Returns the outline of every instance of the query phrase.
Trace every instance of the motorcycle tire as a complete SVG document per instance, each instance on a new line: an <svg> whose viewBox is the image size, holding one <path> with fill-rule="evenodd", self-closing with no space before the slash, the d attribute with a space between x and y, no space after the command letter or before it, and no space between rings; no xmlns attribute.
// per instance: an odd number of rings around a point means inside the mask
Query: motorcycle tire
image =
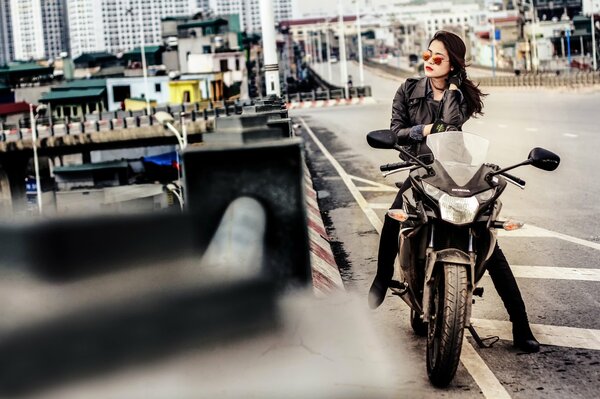
<svg viewBox="0 0 600 399"><path fill-rule="evenodd" d="M425 324L421 318L421 314L417 312L412 309L411 308L410 316L411 326L414 332L417 336L423 337L427 336L428 328L428 326L426 322Z"/></svg>
<svg viewBox="0 0 600 399"><path fill-rule="evenodd" d="M468 284L467 271L464 265L445 263L438 267L434 280L427 339L427 373L432 384L437 387L446 387L453 380L459 361L461 352L466 319Z"/></svg>

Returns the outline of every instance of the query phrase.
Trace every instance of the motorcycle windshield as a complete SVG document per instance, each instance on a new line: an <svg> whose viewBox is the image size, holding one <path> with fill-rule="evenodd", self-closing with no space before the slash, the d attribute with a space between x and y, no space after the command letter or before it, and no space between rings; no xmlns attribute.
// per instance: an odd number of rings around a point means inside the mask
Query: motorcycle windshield
<svg viewBox="0 0 600 399"><path fill-rule="evenodd" d="M431 150L434 156L435 161L439 163L456 184L460 186L465 186L473 177L484 163L487 157L489 142L488 140L474 134L463 132L444 132L427 136L426 144Z"/></svg>

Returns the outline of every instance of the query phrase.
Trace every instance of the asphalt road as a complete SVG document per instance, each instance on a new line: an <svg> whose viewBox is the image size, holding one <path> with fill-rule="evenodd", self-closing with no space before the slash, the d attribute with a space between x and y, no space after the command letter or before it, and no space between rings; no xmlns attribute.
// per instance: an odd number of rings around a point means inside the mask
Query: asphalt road
<svg viewBox="0 0 600 399"><path fill-rule="evenodd" d="M485 115L466 123L463 129L488 138L491 142L489 161L505 166L525 160L532 147L543 147L560 154L562 161L558 170L549 173L527 166L514 170L514 174L528 181L525 190L510 186L503 196L503 216L519 218L527 223L527 228L515 234L501 236L500 244L513 268L524 297L536 336L544 344L539 354L523 354L512 348L508 317L488 277L482 279L485 295L474 305L473 318L482 335L498 335L503 339L491 349L480 349L466 343L456 378L448 389L440 391L429 386L425 369L424 341L414 336L408 323L409 309L400 299L389 296L381 307L372 313L372 322L389 342L388 355L402 365L411 364L418 372L418 378L405 378L400 372L395 382L400 397L486 397L539 398L558 397L597 398L600 378L600 227L596 215L600 214L600 184L597 179L596 151L600 146L596 116L600 103L600 92L592 91L483 89L490 94L485 101ZM395 151L374 150L367 146L364 136L368 131L389 126L391 100L400 80L366 69L365 80L372 85L377 104L293 111L292 116L304 125L301 133L306 139L310 166L316 178L315 184L346 288L365 298L375 272L378 240L377 221L367 216L374 213L380 222L394 195L393 180L384 180L377 169L380 164L398 161ZM354 65L350 65L350 75L359 76ZM398 181L406 175L395 175Z"/></svg>

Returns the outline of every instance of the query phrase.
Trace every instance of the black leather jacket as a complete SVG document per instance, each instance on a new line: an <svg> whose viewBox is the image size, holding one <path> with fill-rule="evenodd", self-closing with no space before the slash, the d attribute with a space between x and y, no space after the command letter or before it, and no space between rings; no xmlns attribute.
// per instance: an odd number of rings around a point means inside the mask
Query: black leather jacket
<svg viewBox="0 0 600 399"><path fill-rule="evenodd" d="M467 119L467 106L462 94L459 90L446 90L441 101L437 105L430 94L431 90L428 77L421 78L409 78L398 89L393 101L392 110L391 129L402 143L413 143L410 147L410 151L414 154L420 154L428 152L428 148L421 148L418 142L410 139L411 128L417 125L424 125L434 123L438 118L460 130Z"/></svg>

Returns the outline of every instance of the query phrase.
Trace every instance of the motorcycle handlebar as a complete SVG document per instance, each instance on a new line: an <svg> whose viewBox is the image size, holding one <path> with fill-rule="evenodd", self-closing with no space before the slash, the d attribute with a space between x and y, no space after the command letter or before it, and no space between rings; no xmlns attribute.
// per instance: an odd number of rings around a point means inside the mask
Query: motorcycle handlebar
<svg viewBox="0 0 600 399"><path fill-rule="evenodd" d="M512 180L516 183L522 186L525 186L526 184L527 183L523 180L515 176L505 172L504 172L500 175L507 177L507 178Z"/></svg>
<svg viewBox="0 0 600 399"><path fill-rule="evenodd" d="M397 163L393 163L382 165L380 167L380 171L383 172L390 171L398 169L409 166L413 165L412 164L408 162L401 162Z"/></svg>

